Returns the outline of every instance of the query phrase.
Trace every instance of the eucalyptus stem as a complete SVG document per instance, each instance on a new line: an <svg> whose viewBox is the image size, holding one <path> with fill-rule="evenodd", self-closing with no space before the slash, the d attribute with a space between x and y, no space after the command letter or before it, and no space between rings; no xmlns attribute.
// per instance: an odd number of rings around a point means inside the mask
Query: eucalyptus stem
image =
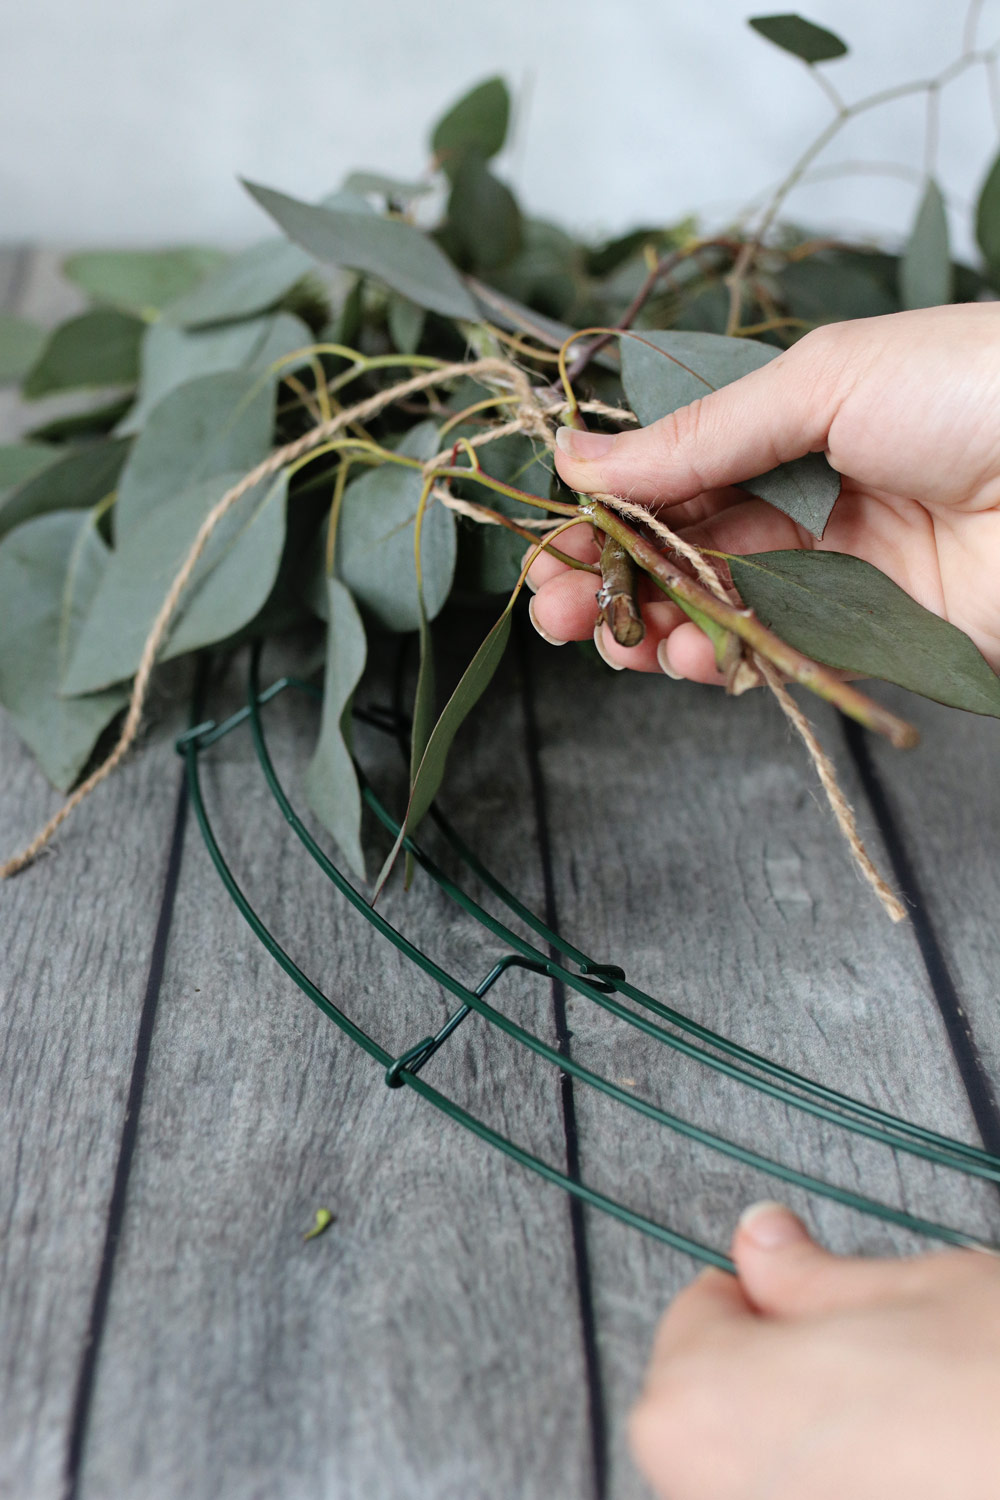
<svg viewBox="0 0 1000 1500"><path fill-rule="evenodd" d="M638 571L632 558L618 540L606 535L600 559L602 585L597 597L603 619L617 644L627 648L637 646L645 638L645 626L639 609L637 597Z"/></svg>
<svg viewBox="0 0 1000 1500"><path fill-rule="evenodd" d="M662 590L679 603L691 605L718 624L730 630L758 654L772 663L784 676L804 686L870 730L883 734L897 748L911 748L920 738L915 728L860 692L829 669L802 654L765 627L751 610L740 609L726 602L668 562L660 552L600 501L584 499L581 507L592 522L621 545Z"/></svg>

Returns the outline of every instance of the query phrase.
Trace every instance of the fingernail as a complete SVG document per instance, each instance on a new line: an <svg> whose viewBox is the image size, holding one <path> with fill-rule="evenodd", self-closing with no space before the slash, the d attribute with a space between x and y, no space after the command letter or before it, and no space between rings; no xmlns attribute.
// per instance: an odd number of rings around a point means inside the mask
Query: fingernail
<svg viewBox="0 0 1000 1500"><path fill-rule="evenodd" d="M594 644L599 654L604 662L615 671L620 671L624 669L623 665L618 663L611 659L607 653L603 640L603 624L599 621L595 627L594 634Z"/></svg>
<svg viewBox="0 0 1000 1500"><path fill-rule="evenodd" d="M739 1233L760 1249L773 1250L809 1239L809 1235L801 1221L784 1204L767 1200L750 1205L741 1215L738 1224Z"/></svg>
<svg viewBox="0 0 1000 1500"><path fill-rule="evenodd" d="M539 623L536 616L535 607L535 598L529 599L528 611L531 622L538 634L548 643L553 646L564 646L567 642L561 639L556 638L544 629Z"/></svg>
<svg viewBox="0 0 1000 1500"><path fill-rule="evenodd" d="M598 459L605 456L611 449L615 440L615 435L585 432L562 425L556 432L556 443L558 448L572 458L586 461Z"/></svg>
<svg viewBox="0 0 1000 1500"><path fill-rule="evenodd" d="M667 648L669 642L665 639L659 642L656 649L656 658L662 672L673 680L682 680L682 675L674 670L669 663Z"/></svg>

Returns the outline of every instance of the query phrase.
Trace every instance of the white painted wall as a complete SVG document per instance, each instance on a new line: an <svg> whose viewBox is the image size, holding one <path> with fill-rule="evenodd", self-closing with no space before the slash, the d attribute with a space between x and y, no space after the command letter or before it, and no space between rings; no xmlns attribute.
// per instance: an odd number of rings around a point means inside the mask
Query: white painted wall
<svg viewBox="0 0 1000 1500"><path fill-rule="evenodd" d="M303 196L318 196L356 165L410 174L422 168L427 124L467 85L494 71L506 74L521 98L516 138L504 164L529 207L586 230L617 230L636 220L670 220L695 207L718 222L779 177L829 117L829 106L804 68L751 33L743 23L753 0L332 0L4 0L0 28L0 239L71 243L149 243L194 239L235 243L260 234L264 221L235 181L238 172ZM826 68L847 98L935 72L960 50L964 0L803 0L808 15L842 33L853 55ZM967 249L969 206L997 140L981 69L954 82L943 95L939 175L949 193L957 242ZM801 190L793 201L795 215L816 227L899 235L911 219L918 185L892 176L834 178ZM924 102L909 98L849 127L823 158L828 164L856 158L921 168ZM984 45L1000 34L1000 0L984 0L978 33Z"/></svg>

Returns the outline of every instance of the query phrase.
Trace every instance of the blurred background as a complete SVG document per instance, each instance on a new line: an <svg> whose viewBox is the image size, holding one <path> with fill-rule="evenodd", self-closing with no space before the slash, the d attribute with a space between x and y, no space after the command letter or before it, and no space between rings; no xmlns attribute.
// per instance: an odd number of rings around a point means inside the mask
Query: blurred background
<svg viewBox="0 0 1000 1500"><path fill-rule="evenodd" d="M528 208L583 232L612 233L638 220L665 223L696 209L706 225L723 223L779 179L832 112L809 70L747 29L746 15L778 8L730 0L696 6L676 0L464 0L424 0L418 7L399 0L299 0L292 6L257 0L35 0L17 8L8 0L0 27L0 242L146 245L193 240L237 245L269 232L269 225L238 185L238 173L301 196L318 197L358 166L411 176L424 168L428 125L468 86L493 72L505 75L519 102L512 143L499 165ZM901 99L851 123L822 157L823 176L796 191L787 214L805 225L898 241L913 220L925 158L927 102L920 96ZM968 7L957 0L811 0L804 13L842 35L852 52L823 69L848 100L937 72L961 51ZM996 147L997 126L982 68L959 76L942 94L936 171L948 198L954 246L971 254L970 205ZM1000 0L984 0L975 18L978 45L989 46L1000 32ZM870 164L865 175L828 170L858 160Z"/></svg>

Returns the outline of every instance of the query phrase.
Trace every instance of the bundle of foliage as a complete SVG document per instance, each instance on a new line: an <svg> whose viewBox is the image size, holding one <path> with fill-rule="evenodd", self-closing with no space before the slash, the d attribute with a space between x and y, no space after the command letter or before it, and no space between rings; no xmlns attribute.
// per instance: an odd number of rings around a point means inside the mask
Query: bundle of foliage
<svg viewBox="0 0 1000 1500"><path fill-rule="evenodd" d="M437 790L452 738L503 656L528 544L558 548L557 525L587 518L607 540L595 590L620 641L636 639L635 575L643 570L708 633L734 690L768 670L803 682L903 745L909 729L822 665L890 681L964 710L1000 716L1000 682L967 636L918 606L874 567L840 554L808 551L726 559L732 578L713 590L641 520L565 491L551 466L551 427L560 420L605 430L651 421L764 363L819 323L995 294L1000 288L1000 158L987 176L977 208L978 269L952 261L941 189L927 175L910 239L900 253L811 236L777 218L783 200L839 125L879 99L846 106L819 67L847 51L838 37L796 16L768 16L750 25L810 68L834 103L835 116L754 221L703 236L691 217L593 245L524 212L491 164L506 140L510 98L500 78L479 84L434 126L427 176L411 183L359 171L317 205L250 183L246 187L281 232L234 256L203 248L74 254L63 268L91 306L49 333L13 317L0 319L0 378L19 379L26 399L81 391L80 409L39 426L0 454L0 700L54 785L69 790L87 769L100 737L125 706L145 652L158 660L323 621L327 640L323 713L305 791L354 871L364 873L358 788L345 734L350 705L366 664L366 631L418 632L422 661L414 713L411 830ZM456 588L465 596L510 596L437 723L430 626ZM821 536L840 479L816 454L749 481L746 487ZM947 76L998 59L969 43ZM935 97L943 78L911 86Z"/></svg>

